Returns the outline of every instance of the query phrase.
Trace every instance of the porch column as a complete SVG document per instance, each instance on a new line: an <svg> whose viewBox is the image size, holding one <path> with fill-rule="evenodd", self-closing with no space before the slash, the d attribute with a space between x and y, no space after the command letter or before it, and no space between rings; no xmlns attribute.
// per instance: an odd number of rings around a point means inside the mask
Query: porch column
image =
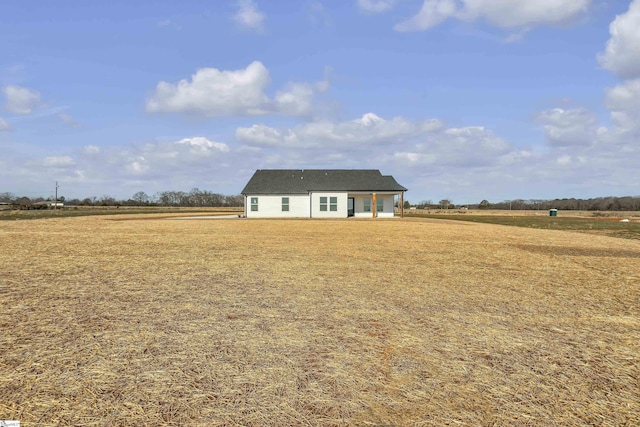
<svg viewBox="0 0 640 427"><path fill-rule="evenodd" d="M400 193L400 200L399 205L400 203L401 218L404 218L404 191Z"/></svg>
<svg viewBox="0 0 640 427"><path fill-rule="evenodd" d="M377 208L376 193L373 193L372 196L372 216L374 219L377 215Z"/></svg>

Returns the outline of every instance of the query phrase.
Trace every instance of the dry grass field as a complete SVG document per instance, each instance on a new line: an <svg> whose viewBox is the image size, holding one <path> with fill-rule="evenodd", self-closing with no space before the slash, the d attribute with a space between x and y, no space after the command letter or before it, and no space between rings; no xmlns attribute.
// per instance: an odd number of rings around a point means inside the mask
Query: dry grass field
<svg viewBox="0 0 640 427"><path fill-rule="evenodd" d="M0 222L0 419L21 420L22 426L269 425L366 426L371 425L640 426L640 241L563 231L414 218L387 220L175 220L150 216L121 215Z"/></svg>
<svg viewBox="0 0 640 427"><path fill-rule="evenodd" d="M549 210L544 209L534 210L509 210L487 209L467 209L469 210L455 209L444 210L442 209L405 209L405 215L412 217L418 216L439 215L449 216L451 215L480 216L486 216L519 217L523 216L536 217L549 217ZM612 219L629 218L636 221L640 221L640 211L595 211L573 210L558 210L558 218L568 217L579 218L608 218Z"/></svg>

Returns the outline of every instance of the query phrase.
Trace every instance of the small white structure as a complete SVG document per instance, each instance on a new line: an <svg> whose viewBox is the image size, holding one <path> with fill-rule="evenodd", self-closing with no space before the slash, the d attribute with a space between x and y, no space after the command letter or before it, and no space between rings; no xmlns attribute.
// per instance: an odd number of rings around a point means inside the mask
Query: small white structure
<svg viewBox="0 0 640 427"><path fill-rule="evenodd" d="M397 183L393 176L383 176L379 170L257 170L241 193L244 197L244 215L249 218L269 218L304 217L309 218L394 217L395 196L399 196L401 207L406 188Z"/></svg>

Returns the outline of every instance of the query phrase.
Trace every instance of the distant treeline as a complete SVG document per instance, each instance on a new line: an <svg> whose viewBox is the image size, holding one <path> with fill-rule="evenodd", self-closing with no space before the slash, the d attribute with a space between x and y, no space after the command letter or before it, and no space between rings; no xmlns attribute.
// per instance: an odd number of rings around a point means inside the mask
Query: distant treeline
<svg viewBox="0 0 640 427"><path fill-rule="evenodd" d="M520 210L545 210L549 209L572 210L601 211L633 211L640 210L640 196L627 196L625 197L603 197L587 199L566 198L549 200L535 199L523 199L509 200L493 203L483 199L479 204L455 205L451 200L445 199L437 203L433 203L428 200L423 201L415 206L419 209L455 209L465 207L472 209Z"/></svg>
<svg viewBox="0 0 640 427"><path fill-rule="evenodd" d="M537 199L522 199L508 200L495 203L484 200L477 204L455 204L449 199L444 199L434 204L431 200L424 200L417 204L411 204L405 200L405 208L413 206L419 209L456 209L464 207L471 209L522 210L545 210L550 209L604 211L633 211L640 210L640 196L627 196L625 197L603 197L587 199L566 198L549 200ZM65 205L82 206L152 206L175 207L243 207L244 199L242 195L225 195L195 188L188 192L182 191L167 191L159 192L151 196L142 191L133 194L131 198L119 200L109 195L104 195L100 197L88 197L83 199L58 197L58 201ZM0 203L27 208L46 207L54 202L54 197L45 198L41 197L31 198L24 196L20 197L8 192L0 193Z"/></svg>
<svg viewBox="0 0 640 427"><path fill-rule="evenodd" d="M142 191L137 192L130 198L120 200L108 195L88 197L83 199L58 197L57 202L62 203L66 206L145 206L186 207L242 207L244 203L243 195L225 195L195 188L188 192L180 191L167 191L159 192L151 196ZM23 196L16 196L11 193L5 192L0 194L0 203L26 208L46 207L55 202L53 197L46 198L40 197L31 198Z"/></svg>

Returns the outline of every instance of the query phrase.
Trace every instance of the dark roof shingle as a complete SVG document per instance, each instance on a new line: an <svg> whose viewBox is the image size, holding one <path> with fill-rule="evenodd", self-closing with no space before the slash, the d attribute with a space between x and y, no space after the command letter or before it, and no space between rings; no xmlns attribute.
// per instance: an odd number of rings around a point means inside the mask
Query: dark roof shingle
<svg viewBox="0 0 640 427"><path fill-rule="evenodd" d="M263 170L256 171L240 194L304 194L315 191L407 191L407 189L396 182L392 176L383 176L379 170L336 170L332 169L322 170L307 169L299 170Z"/></svg>

